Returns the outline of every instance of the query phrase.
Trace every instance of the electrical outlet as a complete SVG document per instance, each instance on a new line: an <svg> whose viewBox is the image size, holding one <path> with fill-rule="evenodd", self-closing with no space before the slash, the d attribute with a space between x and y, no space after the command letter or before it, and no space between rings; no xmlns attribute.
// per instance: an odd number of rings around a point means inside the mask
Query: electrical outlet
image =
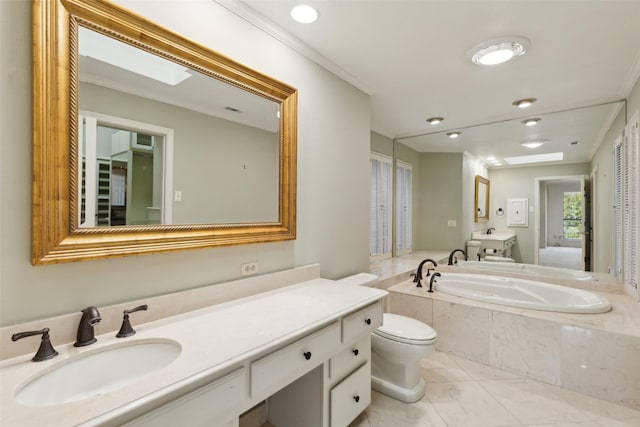
<svg viewBox="0 0 640 427"><path fill-rule="evenodd" d="M456 227L457 225L457 224L456 220L448 220L447 222L447 226L450 227Z"/></svg>
<svg viewBox="0 0 640 427"><path fill-rule="evenodd" d="M253 262L243 263L241 266L241 276L247 276L256 274L258 271L258 263L259 262L255 261Z"/></svg>

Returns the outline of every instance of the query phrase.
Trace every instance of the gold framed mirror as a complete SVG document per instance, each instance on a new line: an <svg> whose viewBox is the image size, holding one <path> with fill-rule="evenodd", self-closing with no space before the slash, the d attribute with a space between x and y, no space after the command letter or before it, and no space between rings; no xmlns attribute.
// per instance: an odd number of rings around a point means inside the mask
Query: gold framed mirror
<svg viewBox="0 0 640 427"><path fill-rule="evenodd" d="M231 245L293 240L296 235L297 90L208 49L110 2L77 0L38 0L33 3L33 163L32 264L37 265ZM243 114L243 119L229 118L240 110L230 103L222 114L201 111L192 104L183 103L172 108L195 110L208 126L217 121L225 122L225 131L200 130L200 124L190 127L191 134L208 135L201 147L225 139L233 143L206 154L185 142L187 133L176 124L156 123L161 114L124 118L124 111L133 104L129 101L107 110L94 102L117 96L127 100L140 96L119 84L101 85L102 78L87 76L93 63L110 61L85 51L88 40L101 39L179 68L189 83L199 81L206 86L192 92L235 90L235 102L242 104L245 98L250 99L250 109L255 107L271 117L263 127L257 122L242 123L250 114ZM88 135L101 132L100 124L110 132L111 140L106 144L115 150L107 156L113 174L104 180L113 190L106 199L105 217L100 215L100 164L94 160L101 157ZM148 178L149 194L132 202L133 185L128 187L121 183L138 178L133 162L138 155L140 167L157 171ZM242 159L223 156L240 143L237 135L226 131L232 127L246 134L268 136L271 148L265 156L263 138L247 142ZM191 185L181 171L220 170L226 165L238 166L233 171L225 170L224 175L199 175ZM138 72L112 63L102 77L120 72L138 76ZM218 193L206 193L194 198L195 191L215 187L218 183L231 197ZM238 199L247 199L235 211L219 213L215 209L233 204ZM149 101L136 111L149 111L148 103L164 104L170 95ZM250 193L250 189L264 181L269 183L269 190ZM268 206L267 213L248 216L263 206ZM203 165L193 166L198 157L208 159ZM206 100L228 98L217 92ZM247 180L253 169L265 170ZM140 92L152 92L159 97L160 91L143 88ZM168 86L154 81L149 88ZM188 86L179 79L173 86ZM91 93L99 93L100 97L88 98ZM221 106L208 104L209 111ZM180 216L189 210L196 215ZM109 49L99 48L93 52L104 52ZM117 145L114 133L121 135ZM209 203L212 208L201 214ZM219 167L212 163L221 158ZM114 57L123 57L121 50Z"/></svg>
<svg viewBox="0 0 640 427"><path fill-rule="evenodd" d="M489 212L490 184L489 180L479 175L475 175L475 193L474 216L474 222L487 222L489 219Z"/></svg>

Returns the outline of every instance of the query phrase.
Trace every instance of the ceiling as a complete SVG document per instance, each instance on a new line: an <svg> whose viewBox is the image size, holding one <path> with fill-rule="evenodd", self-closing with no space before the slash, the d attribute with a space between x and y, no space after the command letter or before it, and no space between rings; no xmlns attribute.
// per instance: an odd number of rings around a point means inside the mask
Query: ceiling
<svg viewBox="0 0 640 427"><path fill-rule="evenodd" d="M319 10L319 19L313 24L299 24L290 19L290 8L300 1L274 0L216 0L360 89L371 95L371 122L373 131L394 139L463 128L463 134L449 149L441 142L414 144L418 151L435 151L468 152L479 157L491 154L500 157L511 155L520 141L503 135L500 144L478 137L472 142L464 140L474 125L513 120L554 112L617 101L627 97L640 74L640 1L495 1L309 0L305 2ZM473 65L466 54L474 46L492 39L509 35L525 37L531 41L527 54L514 61L492 67ZM596 117L590 112L592 142L572 146L572 152L564 161L589 161L603 133L602 128L611 124L612 109ZM567 143L584 137L570 135L568 129L564 132L562 147L553 147L553 135L540 135L551 141L539 150L564 150ZM514 100L531 97L539 100L525 111L512 106ZM439 125L428 125L424 119L440 115L446 119ZM586 119L566 119L576 123Z"/></svg>

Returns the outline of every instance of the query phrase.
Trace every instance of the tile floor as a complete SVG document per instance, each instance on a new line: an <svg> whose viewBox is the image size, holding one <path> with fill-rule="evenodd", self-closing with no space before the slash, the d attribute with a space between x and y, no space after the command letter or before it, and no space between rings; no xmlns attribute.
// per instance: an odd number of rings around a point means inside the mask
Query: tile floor
<svg viewBox="0 0 640 427"><path fill-rule="evenodd" d="M499 427L640 427L640 411L600 400L550 385L542 383L441 352L435 352L422 362L424 379L427 384L425 398L413 404L404 404L374 391L371 405L348 427Z"/></svg>

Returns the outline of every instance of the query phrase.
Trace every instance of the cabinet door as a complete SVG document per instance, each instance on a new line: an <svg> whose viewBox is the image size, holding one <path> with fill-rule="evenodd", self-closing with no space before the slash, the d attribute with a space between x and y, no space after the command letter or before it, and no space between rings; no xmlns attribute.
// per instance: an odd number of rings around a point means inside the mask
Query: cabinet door
<svg viewBox="0 0 640 427"><path fill-rule="evenodd" d="M371 362L365 364L333 388L330 393L330 427L345 427L359 415L371 402Z"/></svg>

